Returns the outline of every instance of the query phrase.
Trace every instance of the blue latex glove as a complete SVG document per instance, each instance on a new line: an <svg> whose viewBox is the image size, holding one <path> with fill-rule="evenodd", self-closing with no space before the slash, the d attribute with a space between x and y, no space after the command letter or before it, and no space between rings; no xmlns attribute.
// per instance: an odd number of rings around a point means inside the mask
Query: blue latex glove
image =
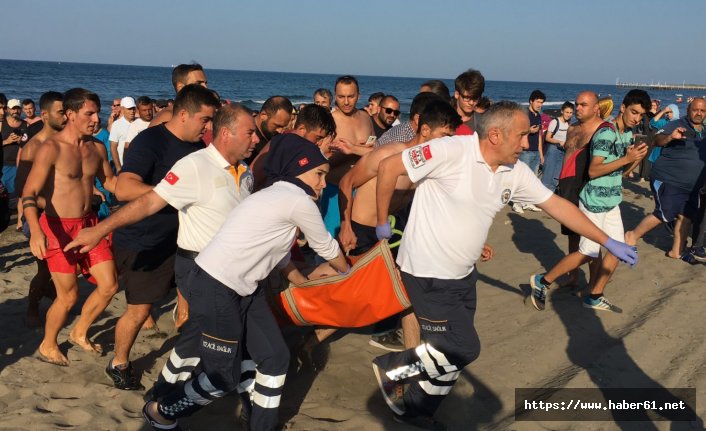
<svg viewBox="0 0 706 431"><path fill-rule="evenodd" d="M388 220L385 224L376 226L375 231L376 231L376 235L378 240L387 239L391 238L392 234L392 231L391 226L389 221Z"/></svg>
<svg viewBox="0 0 706 431"><path fill-rule="evenodd" d="M340 275L347 275L351 272L351 268L352 269L350 265L348 265L347 270L343 272L338 271L336 272Z"/></svg>
<svg viewBox="0 0 706 431"><path fill-rule="evenodd" d="M604 246L609 252L618 258L621 262L627 263L631 266L633 266L637 263L638 259L637 248L615 240L609 237Z"/></svg>

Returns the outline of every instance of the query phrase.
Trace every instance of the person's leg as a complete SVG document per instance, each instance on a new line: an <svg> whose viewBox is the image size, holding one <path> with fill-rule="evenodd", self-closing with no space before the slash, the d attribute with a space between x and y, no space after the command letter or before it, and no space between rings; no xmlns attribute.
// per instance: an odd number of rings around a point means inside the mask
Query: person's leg
<svg viewBox="0 0 706 431"><path fill-rule="evenodd" d="M115 356L112 363L113 367L128 364L130 351L142 325L146 320L152 304L127 304L126 310L118 320L115 329Z"/></svg>
<svg viewBox="0 0 706 431"><path fill-rule="evenodd" d="M57 341L58 334L65 322L70 310L76 303L78 299L78 288L76 275L72 273L70 274L54 272L51 273L57 292L57 296L49 308L46 317L44 338L39 347L39 352L47 361L57 365L61 365L65 366L69 364L68 360L59 349Z"/></svg>
<svg viewBox="0 0 706 431"><path fill-rule="evenodd" d="M418 278L403 272L402 277L419 322L424 342L414 349L410 349L397 353L391 353L375 358L373 364L379 384L384 392L387 381L411 384L405 392L403 405L398 404L393 408L386 395L386 400L395 413L409 417L432 416L445 397L450 391L463 368L478 357L480 350L479 340L473 322L476 305L476 293L475 284L478 276L475 271L461 280L440 280L425 278Z"/></svg>
<svg viewBox="0 0 706 431"><path fill-rule="evenodd" d="M102 353L102 347L93 343L88 339L87 332L89 327L95 320L105 309L118 289L116 268L113 260L107 260L90 267L90 272L97 282L97 287L89 296L86 300L82 308L81 314L72 329L69 335L69 340L87 351L92 351L98 353Z"/></svg>
<svg viewBox="0 0 706 431"><path fill-rule="evenodd" d="M401 320L401 324L403 332L403 337L404 347L407 349L415 348L421 343L420 336L420 326L415 314L411 308L404 312Z"/></svg>
<svg viewBox="0 0 706 431"><path fill-rule="evenodd" d="M669 257L679 259L684 253L689 232L691 228L691 220L683 215L677 216L674 228L674 238L672 247L668 254Z"/></svg>
<svg viewBox="0 0 706 431"><path fill-rule="evenodd" d="M241 371L243 320L241 303L243 299L233 290L214 279L204 271L197 267L192 278L194 284L190 300L191 315L199 323L200 341L199 346L202 372L190 379L182 386L176 386L158 402L147 402L144 410L153 418L162 423L173 422L176 418L190 415L204 406L210 404L213 400L224 396L237 388Z"/></svg>
<svg viewBox="0 0 706 431"><path fill-rule="evenodd" d="M39 305L42 298L46 297L53 300L56 296L56 291L46 261L44 260L35 259L37 266L37 272L29 283L28 304L25 321L28 327L33 328L42 326L39 314Z"/></svg>
<svg viewBox="0 0 706 431"><path fill-rule="evenodd" d="M563 161L564 152L559 149L556 145L549 145L545 157L545 161L543 170L542 181L543 184L552 191L555 191L558 183L558 178L561 172Z"/></svg>
<svg viewBox="0 0 706 431"><path fill-rule="evenodd" d="M267 303L263 290L259 289L248 298L244 298L241 304L241 313L245 315L244 341L247 351L257 367L254 390L252 394L252 410L249 423L252 430L268 430L276 428L278 421L278 410L289 363L289 351L276 322Z"/></svg>
<svg viewBox="0 0 706 431"><path fill-rule="evenodd" d="M675 205L672 198L668 185L665 184L658 180L651 180L650 185L655 202L655 209L652 214L647 215L633 230L625 232L625 240L628 245L636 245L639 240L650 231L662 223L673 220L676 214L672 214L672 209Z"/></svg>
<svg viewBox="0 0 706 431"><path fill-rule="evenodd" d="M605 253L595 274L592 275L589 285L589 291L591 295L602 295L608 282L618 265L619 261L612 253ZM605 214L603 222L599 227L611 238L617 241L625 242L622 219L619 207L616 207Z"/></svg>

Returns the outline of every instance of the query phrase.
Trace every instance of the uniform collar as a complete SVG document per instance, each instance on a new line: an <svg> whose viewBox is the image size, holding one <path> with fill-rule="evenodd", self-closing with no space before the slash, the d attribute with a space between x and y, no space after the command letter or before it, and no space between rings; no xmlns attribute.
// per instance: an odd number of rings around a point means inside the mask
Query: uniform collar
<svg viewBox="0 0 706 431"><path fill-rule="evenodd" d="M479 143L476 132L474 135L470 135L471 140L466 144L470 145L471 151L472 156L476 163L479 163L485 165L489 172L494 174L511 171L513 170L513 165L500 165L497 170L493 172L489 164L485 161L481 152ZM475 139L471 138L474 136L476 137Z"/></svg>
<svg viewBox="0 0 706 431"><path fill-rule="evenodd" d="M231 167L230 163L224 158L214 145L211 144L204 149L205 153L220 167L224 169L227 169Z"/></svg>

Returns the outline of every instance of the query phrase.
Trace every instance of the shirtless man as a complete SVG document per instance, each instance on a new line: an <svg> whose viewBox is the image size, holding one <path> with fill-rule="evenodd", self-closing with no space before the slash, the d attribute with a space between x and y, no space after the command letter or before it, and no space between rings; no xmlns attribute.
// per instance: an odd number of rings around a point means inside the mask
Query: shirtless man
<svg viewBox="0 0 706 431"><path fill-rule="evenodd" d="M63 105L63 94L51 91L42 95L40 99L40 106L41 116L44 126L20 151L16 184L17 190L23 190L37 151L44 142L63 129L66 123ZM53 299L57 296L46 261L41 259L36 259L37 265L37 272L30 282L28 297L28 304L25 321L28 327L33 328L41 326L41 321L39 315L39 303L42 297ZM39 196L37 202L38 208L45 208L45 202L43 197Z"/></svg>
<svg viewBox="0 0 706 431"><path fill-rule="evenodd" d="M341 231L339 237L343 249L357 255L365 253L378 241L375 232L377 218L376 203L376 192L378 165L383 159L433 139L445 136L453 136L455 130L461 123L460 117L448 103L440 99L428 104L419 116L419 124L416 135L411 141L404 143L392 143L378 148L363 156L347 174L340 181L339 205L341 209ZM400 177L397 183L390 210L391 215L405 210L413 195L413 186L407 177ZM405 349L419 346L419 327L413 312L407 312L402 319ZM378 347L402 349L395 336L394 342L383 334L374 335L370 343ZM353 199L353 189L357 190ZM389 327L390 323L380 327Z"/></svg>
<svg viewBox="0 0 706 431"><path fill-rule="evenodd" d="M74 88L64 94L63 105L67 120L66 127L43 143L36 153L33 166L27 179L22 195L23 209L31 231L30 249L37 258L46 260L57 291L57 297L47 312L44 338L38 349L40 354L46 361L58 365L67 366L70 362L58 347L57 336L78 296L77 264L97 280L97 287L89 296L84 304L81 314L69 335L69 340L86 350L98 353L102 351L100 346L91 342L87 336L88 328L108 304L118 288L115 267L109 245L105 239L89 253L64 252L63 247L84 227L95 225L98 221L96 215L90 211L94 183L96 175L108 190L114 191L114 180L104 146L93 139L92 134L100 108L100 101L97 95L84 89ZM45 212L39 218L37 204L40 192L45 199Z"/></svg>
<svg viewBox="0 0 706 431"><path fill-rule="evenodd" d="M196 62L192 64L181 64L175 67L172 72L172 83L176 94L185 86L191 84L198 84L208 89L208 81L202 66ZM173 106L168 105L168 106L158 112L150 122L149 127L151 127L168 122L171 118L173 113Z"/></svg>
<svg viewBox="0 0 706 431"><path fill-rule="evenodd" d="M566 140L564 146L565 151L564 160L566 161L571 155L585 146L590 142L593 135L603 122L600 114L597 94L592 91L585 91L578 94L576 100L575 115L577 122L571 125L567 131ZM568 254L578 251L580 236L562 225L561 232L568 237ZM581 190L559 190L558 194L578 206L578 195ZM569 272L569 279L562 286L575 286L578 280L578 269ZM595 259L588 263L592 273L595 267ZM577 170L583 171L584 167L577 166Z"/></svg>
<svg viewBox="0 0 706 431"><path fill-rule="evenodd" d="M336 238L340 224L338 205L338 183L363 154L370 152L375 139L371 118L366 111L357 109L356 104L359 97L359 88L357 80L352 76L347 75L337 78L335 86L335 98L336 110L332 112L336 127L337 140L330 147L336 151L329 160L331 170L327 176L327 185L322 198L322 213L327 230Z"/></svg>

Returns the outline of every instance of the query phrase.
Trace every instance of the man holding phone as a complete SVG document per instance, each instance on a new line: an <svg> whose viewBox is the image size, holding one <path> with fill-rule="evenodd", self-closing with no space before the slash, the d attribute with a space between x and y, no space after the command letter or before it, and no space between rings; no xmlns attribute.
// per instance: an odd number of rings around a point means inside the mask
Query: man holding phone
<svg viewBox="0 0 706 431"><path fill-rule="evenodd" d="M655 197L656 207L654 212L644 218L634 230L626 233L626 242L631 245L636 244L639 239L655 227L662 223L674 222L674 238L673 245L667 256L672 258L681 259L694 264L693 254L684 252L689 229L698 212L698 201L699 191L706 179L706 136L703 129L703 122L706 117L706 99L696 98L688 104L686 117L670 122L657 132L655 139L655 146L663 148L661 154L654 164L651 177L651 187Z"/></svg>
<svg viewBox="0 0 706 431"><path fill-rule="evenodd" d="M643 143L635 144L632 131L641 121L643 116L650 109L650 98L644 90L632 90L626 94L615 122L612 127L603 127L596 132L590 143L590 163L588 171L589 180L579 194L579 207L582 213L612 239L621 242L625 241L625 237L619 204L622 200L622 180L624 173L630 172L647 154L647 145ZM544 310L546 291L553 282L562 275L572 271L592 259L599 259L601 265L592 275L589 285L589 294L583 300L583 307L620 313L622 309L612 304L604 297L603 292L619 261L614 255L608 253L600 260L601 245L585 237L580 237L579 250L566 256L546 274L535 274L529 277L532 288L532 304L539 310Z"/></svg>

